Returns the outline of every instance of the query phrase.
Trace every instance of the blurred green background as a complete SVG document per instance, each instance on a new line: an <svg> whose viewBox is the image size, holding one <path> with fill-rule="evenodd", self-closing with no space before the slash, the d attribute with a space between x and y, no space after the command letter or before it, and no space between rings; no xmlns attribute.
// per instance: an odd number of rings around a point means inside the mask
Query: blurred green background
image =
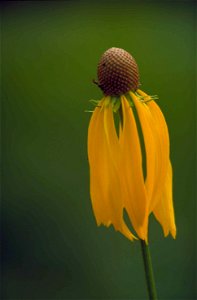
<svg viewBox="0 0 197 300"><path fill-rule="evenodd" d="M9 1L2 6L2 163L3 168L2 183L2 223L3 255L2 264L3 278L2 299L145 299L147 295L143 267L139 242L130 242L111 228L97 227L93 216L89 194L89 174L86 145L88 124L91 115L83 111L93 108L88 100L101 98L101 91L91 82L96 76L97 63L102 53L112 46L124 48L134 56L139 66L142 88L147 93L159 95L159 104L163 111L168 123L171 140L171 156L174 169L174 202L178 232L175 242L171 237L164 238L160 225L151 217L149 235L156 280L160 299L195 299L195 229L195 87L194 2L186 1L141 2L123 1L110 1L97 3L74 1L43 1L27 2Z"/></svg>

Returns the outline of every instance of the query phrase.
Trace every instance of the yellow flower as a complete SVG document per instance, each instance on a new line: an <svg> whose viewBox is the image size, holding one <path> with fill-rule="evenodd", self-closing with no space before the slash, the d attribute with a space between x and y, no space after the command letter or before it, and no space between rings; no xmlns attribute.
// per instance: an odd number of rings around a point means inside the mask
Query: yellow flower
<svg viewBox="0 0 197 300"><path fill-rule="evenodd" d="M134 59L129 53L122 49L116 48L110 48L103 55L99 64L98 69L99 86L104 91L104 96L98 103L92 115L88 132L88 155L90 167L90 192L94 214L98 225L102 224L107 226L113 225L115 229L131 240L135 239L136 235L143 240L148 241L148 222L149 216L152 212L161 225L166 236L170 233L175 239L176 233L176 227L174 217L172 194L172 169L169 156L169 138L167 125L163 115L160 109L154 100L154 97L149 96L139 89L139 77L137 65ZM124 219L124 210L126 211L133 228L136 234L133 234ZM115 114L119 115L119 125L114 117Z"/></svg>

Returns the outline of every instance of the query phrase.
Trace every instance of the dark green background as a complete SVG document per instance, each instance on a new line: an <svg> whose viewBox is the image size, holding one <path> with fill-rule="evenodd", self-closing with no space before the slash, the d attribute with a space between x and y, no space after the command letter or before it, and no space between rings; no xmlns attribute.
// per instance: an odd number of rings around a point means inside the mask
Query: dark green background
<svg viewBox="0 0 197 300"><path fill-rule="evenodd" d="M176 241L169 237L165 239L158 223L151 217L149 235L156 280L160 299L195 299L195 137L195 84L194 3L189 1L155 2L110 1L97 3L75 1L44 1L40 2L8 2L3 5L2 36L2 82L3 86L2 109L2 162L3 168L2 183L2 217L3 257L2 262L3 278L2 299L145 299L147 295L139 242L130 242L111 228L97 227L93 216L89 194L89 173L86 148L87 132L90 114L83 111L92 108L89 99L100 99L102 95L96 85L92 84L92 79L96 77L97 63L102 53L111 46L120 47L132 53L138 63L141 76L142 89L148 93L159 95L159 104L165 114L169 128L171 140L171 156L174 169L174 202L178 232Z"/></svg>

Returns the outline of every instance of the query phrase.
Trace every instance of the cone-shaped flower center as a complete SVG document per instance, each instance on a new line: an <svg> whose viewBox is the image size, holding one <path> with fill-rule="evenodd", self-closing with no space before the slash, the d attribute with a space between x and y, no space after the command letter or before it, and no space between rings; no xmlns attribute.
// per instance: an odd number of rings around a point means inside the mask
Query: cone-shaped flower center
<svg viewBox="0 0 197 300"><path fill-rule="evenodd" d="M103 91L105 95L120 95L124 94L130 90L134 91L138 88L139 84L139 76L138 67L136 63L134 58L126 51L124 49L112 47L105 52L102 56L98 65L98 78L100 87Z"/></svg>

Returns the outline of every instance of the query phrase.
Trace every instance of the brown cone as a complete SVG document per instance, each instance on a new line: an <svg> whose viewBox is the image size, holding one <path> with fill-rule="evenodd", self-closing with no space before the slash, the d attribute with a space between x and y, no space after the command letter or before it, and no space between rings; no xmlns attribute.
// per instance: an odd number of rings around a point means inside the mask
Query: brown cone
<svg viewBox="0 0 197 300"><path fill-rule="evenodd" d="M130 90L134 91L138 88L139 84L139 74L138 67L136 63L134 58L126 51L124 49L112 47L106 51L103 54L98 65L98 75L99 87L101 88L105 95L120 95L124 94Z"/></svg>

